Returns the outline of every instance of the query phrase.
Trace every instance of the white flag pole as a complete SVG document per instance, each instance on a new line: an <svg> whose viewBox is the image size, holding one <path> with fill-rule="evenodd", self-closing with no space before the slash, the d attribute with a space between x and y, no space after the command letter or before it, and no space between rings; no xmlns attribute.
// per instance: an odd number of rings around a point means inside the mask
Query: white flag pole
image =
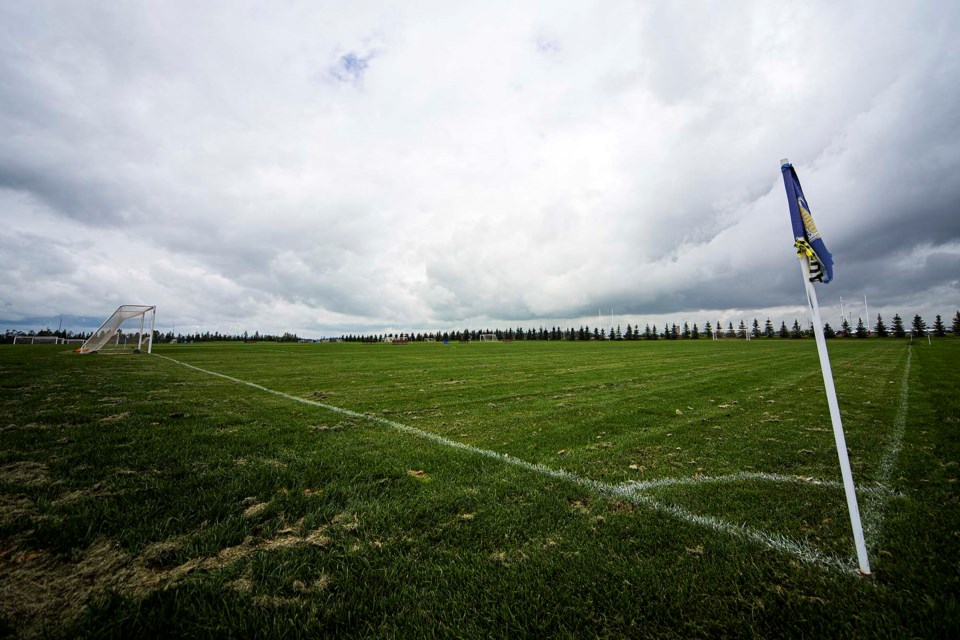
<svg viewBox="0 0 960 640"><path fill-rule="evenodd" d="M838 454L848 510L854 537L860 572L865 575L871 574L852 473L849 461L834 382L821 322L816 292L810 280L809 257L804 255L800 257L801 270L808 299L808 305L815 336L832 425Z"/></svg>

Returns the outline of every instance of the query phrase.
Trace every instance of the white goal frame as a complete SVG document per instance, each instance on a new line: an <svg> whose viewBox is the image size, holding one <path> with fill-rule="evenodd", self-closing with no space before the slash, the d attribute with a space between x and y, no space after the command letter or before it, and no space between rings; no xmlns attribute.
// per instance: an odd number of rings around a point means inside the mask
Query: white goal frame
<svg viewBox="0 0 960 640"><path fill-rule="evenodd" d="M481 333L479 336L479 340L482 342L499 342L499 341L495 333Z"/></svg>
<svg viewBox="0 0 960 640"><path fill-rule="evenodd" d="M121 324L129 320L139 317L140 321L137 341L136 352L140 352L143 346L144 328L147 314L150 313L149 330L147 341L147 353L152 353L152 345L155 322L156 306L152 305L121 305L83 344L76 352L83 354L96 353L115 339L115 344L119 344Z"/></svg>
<svg viewBox="0 0 960 640"><path fill-rule="evenodd" d="M61 344L64 340L56 336L38 336L18 335L14 337L13 344Z"/></svg>

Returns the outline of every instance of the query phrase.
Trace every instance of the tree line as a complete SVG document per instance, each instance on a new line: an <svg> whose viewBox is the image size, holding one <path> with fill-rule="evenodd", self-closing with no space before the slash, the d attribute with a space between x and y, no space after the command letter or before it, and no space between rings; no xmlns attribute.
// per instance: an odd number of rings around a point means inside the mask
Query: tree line
<svg viewBox="0 0 960 640"><path fill-rule="evenodd" d="M697 323L669 324L661 328L647 323L641 331L639 325L627 324L623 332L620 325L607 329L585 325L563 328L559 326L534 328L483 329L408 333L350 334L341 335L338 339L346 342L433 341L466 341L479 340L482 335L494 335L499 341L522 340L584 341L597 340L633 341L640 340L672 340L726 338L778 338L799 339L813 336L813 325L802 326L796 318L790 328L783 320L777 329L768 317L762 326L755 317L749 327L742 319L736 329L731 321L725 329L719 321L714 325L708 320L701 329ZM826 322L823 328L825 338L905 338L908 334L919 337L929 334L940 338L949 334L960 337L960 310L958 310L948 330L939 314L930 328L920 315L915 315L908 331L901 317L897 313L888 327L879 313L873 326L869 328L859 317L856 327L852 327L845 319L837 330ZM252 335L245 331L241 334L215 332L173 333L154 330L154 343L234 341L245 342L304 342L296 333L265 334L255 331ZM69 339L87 339L93 332L45 329L25 331L8 330L0 338L0 343L12 343L15 336L59 337ZM133 335L137 331L125 331Z"/></svg>
<svg viewBox="0 0 960 640"><path fill-rule="evenodd" d="M719 320L714 326L708 320L701 329L697 323L669 324L660 329L655 325L646 324L643 330L629 323L622 332L620 325L607 329L582 325L576 328L551 327L494 329L376 334L347 334L340 336L340 340L348 342L433 341L447 342L480 340L482 335L495 335L498 341L527 340L581 341L596 340L670 340L727 338L776 338L799 339L813 336L812 324L803 327L796 318L789 329L784 320L777 329L768 317L762 328L756 317L749 327L742 319L737 328L729 321L725 330ZM929 327L920 315L915 315L908 332L899 314L894 315L889 328L879 313L874 325L869 329L860 317L854 329L845 319L838 330L825 322L823 329L825 338L852 338L885 337L904 338L909 334L920 337L930 334L939 337L947 336L948 331L940 315L936 316L933 326ZM949 332L960 338L960 309L953 318Z"/></svg>

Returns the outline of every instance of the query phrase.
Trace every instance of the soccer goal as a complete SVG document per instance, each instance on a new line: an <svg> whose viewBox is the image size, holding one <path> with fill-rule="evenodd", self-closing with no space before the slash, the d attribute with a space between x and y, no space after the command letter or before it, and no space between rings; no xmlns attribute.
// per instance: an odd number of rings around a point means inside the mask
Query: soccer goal
<svg viewBox="0 0 960 640"><path fill-rule="evenodd" d="M61 344L61 338L54 336L33 336L19 335L14 337L13 344Z"/></svg>
<svg viewBox="0 0 960 640"><path fill-rule="evenodd" d="M122 305L91 335L77 351L82 354L104 352L141 352L145 337L147 353L151 353L156 307L144 305ZM150 314L149 327L145 333L146 314Z"/></svg>
<svg viewBox="0 0 960 640"><path fill-rule="evenodd" d="M479 335L479 340L482 342L497 342L498 340L496 334L492 333L483 333Z"/></svg>

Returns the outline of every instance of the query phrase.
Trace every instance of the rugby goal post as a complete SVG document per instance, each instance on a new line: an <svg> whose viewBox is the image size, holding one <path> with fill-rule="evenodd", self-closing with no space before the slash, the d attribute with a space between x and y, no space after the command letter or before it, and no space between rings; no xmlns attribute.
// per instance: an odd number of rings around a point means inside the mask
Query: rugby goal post
<svg viewBox="0 0 960 640"><path fill-rule="evenodd" d="M95 353L104 349L115 350L128 350L134 347L129 335L124 335L122 328L124 324L131 321L135 328L139 317L139 330L134 333L136 337L136 343L135 352L143 350L144 332L147 314L150 314L149 325L147 336L147 353L151 353L155 321L156 307L151 305L121 305L83 344L77 351L82 354Z"/></svg>

